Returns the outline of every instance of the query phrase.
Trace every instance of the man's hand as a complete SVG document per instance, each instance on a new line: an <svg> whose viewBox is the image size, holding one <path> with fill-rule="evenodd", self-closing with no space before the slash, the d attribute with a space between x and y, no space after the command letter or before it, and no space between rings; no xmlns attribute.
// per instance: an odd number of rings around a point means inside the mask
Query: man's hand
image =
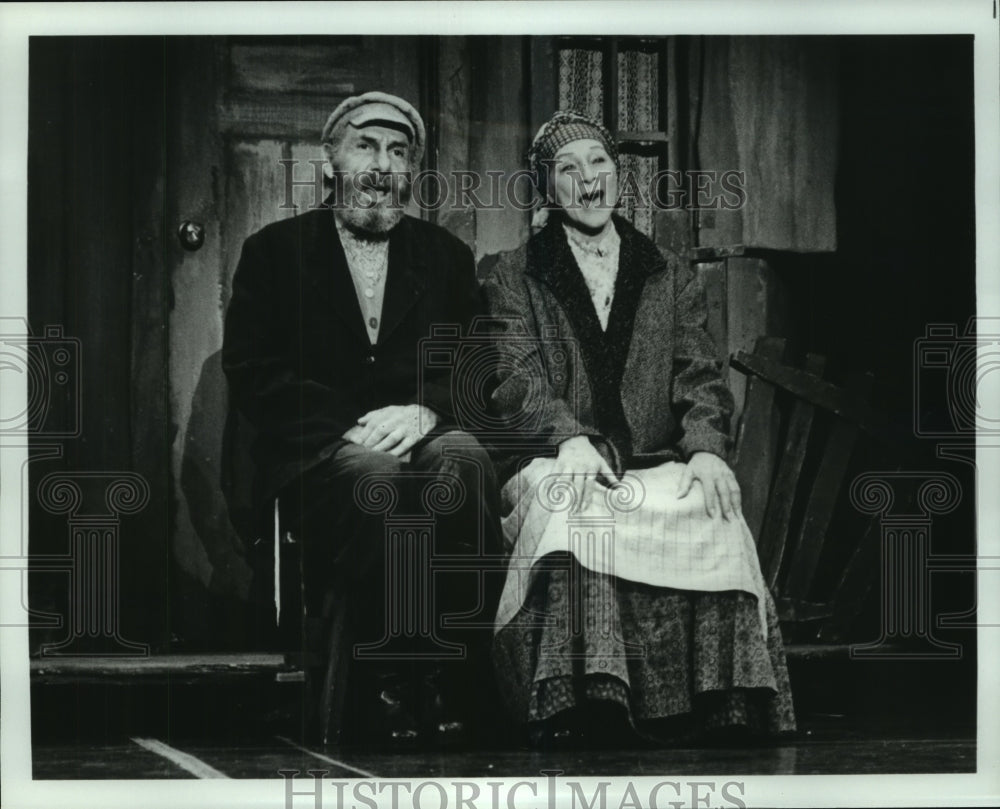
<svg viewBox="0 0 1000 809"><path fill-rule="evenodd" d="M369 412L359 418L357 424L344 433L342 438L373 450L386 452L396 457L402 457L420 440L428 434L438 423L438 417L435 412L421 405L412 404L408 405L393 405Z"/></svg>
<svg viewBox="0 0 1000 809"><path fill-rule="evenodd" d="M680 500L686 497L696 480L702 484L706 511L709 517L714 519L720 510L724 519L728 520L739 517L741 510L741 496L739 486L731 469L721 458L710 452L695 452L687 463L679 484L677 496Z"/></svg>
<svg viewBox="0 0 1000 809"><path fill-rule="evenodd" d="M576 488L580 498L580 509L590 506L595 486L599 484L599 478L603 478L605 485L616 483L617 479L612 469L586 436L576 436L562 442L559 446L557 458L551 474L568 477Z"/></svg>

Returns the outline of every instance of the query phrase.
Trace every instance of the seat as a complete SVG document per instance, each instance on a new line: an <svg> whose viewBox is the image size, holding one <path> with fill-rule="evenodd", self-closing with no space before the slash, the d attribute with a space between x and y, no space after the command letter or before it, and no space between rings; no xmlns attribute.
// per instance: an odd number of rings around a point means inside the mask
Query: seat
<svg viewBox="0 0 1000 809"><path fill-rule="evenodd" d="M282 526L279 503L276 498L273 507L273 537L272 541L275 623L281 636L290 637L298 636L297 652L301 667L305 675L307 698L300 729L302 738L315 738L324 745L337 745L341 742L353 644L347 618L346 593L332 588L324 594L320 616L309 615L304 592L303 556L300 539Z"/></svg>
<svg viewBox="0 0 1000 809"><path fill-rule="evenodd" d="M815 653L818 642L823 653L844 650L849 629L862 608L878 574L880 527L874 518L855 536L838 535L837 547L830 547L830 528L838 503L842 502L852 454L862 433L885 440L884 420L867 405L873 377L869 374L855 375L843 388L824 379L825 358L809 354L800 368L787 362L787 347L783 338L760 337L753 353L740 352L731 357L730 365L748 376L745 406L738 432L733 467L743 495L743 513L756 539L763 577L773 596L786 639L793 639L788 653Z"/></svg>
<svg viewBox="0 0 1000 809"><path fill-rule="evenodd" d="M250 450L255 432L251 423L231 408L224 427L221 487L225 496L231 522L248 547L254 574L252 602L261 645L283 653L294 669L283 673L282 680L304 682L306 696L299 719L299 735L301 739L317 740L326 745L338 745L341 739L353 641L348 633L345 594L332 591L325 593L319 615L308 614L304 590L302 540L283 525L277 498L262 510L252 499L253 462Z"/></svg>

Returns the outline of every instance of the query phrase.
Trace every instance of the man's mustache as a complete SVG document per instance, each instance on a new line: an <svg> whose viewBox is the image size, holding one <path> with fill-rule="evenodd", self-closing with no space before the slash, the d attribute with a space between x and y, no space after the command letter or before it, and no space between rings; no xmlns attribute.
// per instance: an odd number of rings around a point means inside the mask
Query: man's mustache
<svg viewBox="0 0 1000 809"><path fill-rule="evenodd" d="M354 187L359 190L372 190L390 193L395 189L405 189L409 187L410 181L410 173L372 170L357 173L354 177Z"/></svg>
<svg viewBox="0 0 1000 809"><path fill-rule="evenodd" d="M334 206L349 206L361 209L369 209L379 207L402 208L409 202L412 184L410 172L369 170L354 172L335 170L331 176L327 175L323 183L334 191Z"/></svg>

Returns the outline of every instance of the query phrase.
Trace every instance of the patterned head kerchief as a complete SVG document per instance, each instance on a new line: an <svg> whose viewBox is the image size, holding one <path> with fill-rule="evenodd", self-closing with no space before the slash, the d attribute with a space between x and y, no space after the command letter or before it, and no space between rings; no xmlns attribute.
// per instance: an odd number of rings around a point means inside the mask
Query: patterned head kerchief
<svg viewBox="0 0 1000 809"><path fill-rule="evenodd" d="M545 165L554 158L559 149L566 144L579 139L592 139L601 142L611 159L617 164L618 156L617 146L611 132L599 121L572 110L559 110L537 132L528 153L529 167L535 178L536 185L544 195L546 182Z"/></svg>

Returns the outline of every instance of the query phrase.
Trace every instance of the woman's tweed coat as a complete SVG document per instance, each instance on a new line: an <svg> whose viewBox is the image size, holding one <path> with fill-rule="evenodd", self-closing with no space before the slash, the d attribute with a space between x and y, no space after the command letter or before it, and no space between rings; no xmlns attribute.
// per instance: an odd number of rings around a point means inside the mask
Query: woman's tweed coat
<svg viewBox="0 0 1000 809"><path fill-rule="evenodd" d="M500 324L498 384L491 399L496 412L511 425L510 445L498 448L497 466L501 482L511 477L529 457L554 454L557 444L575 435L588 435L619 475L625 469L689 458L696 451L708 451L727 459L733 398L722 377L717 349L706 329L706 301L696 275L673 256L665 257L647 237L616 215L614 221L621 238L618 279L607 332L602 330L558 216L551 216L548 225L517 250L503 256L485 284L490 313Z"/></svg>

